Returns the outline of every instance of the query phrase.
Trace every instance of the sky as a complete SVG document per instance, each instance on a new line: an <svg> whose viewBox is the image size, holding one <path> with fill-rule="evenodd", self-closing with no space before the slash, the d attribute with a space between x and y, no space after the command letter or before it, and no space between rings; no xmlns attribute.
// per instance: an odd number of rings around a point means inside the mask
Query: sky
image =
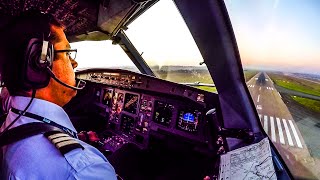
<svg viewBox="0 0 320 180"><path fill-rule="evenodd" d="M226 5L232 24L235 34L242 62L244 68L253 68L282 69L307 72L320 72L320 0L225 0ZM178 65L199 66L199 62L203 61L191 35L173 3L169 0L161 0L129 26L128 30L125 32L146 61L152 65ZM101 66L101 58L104 59L103 66L110 66L133 65L120 48L113 45L109 42L89 42L73 43L72 46L79 49L77 59L79 63L79 67L92 67Z"/></svg>
<svg viewBox="0 0 320 180"><path fill-rule="evenodd" d="M225 0L225 1L236 37L243 65L249 67L257 67L291 69L298 71L305 71L320 72L320 0Z"/></svg>

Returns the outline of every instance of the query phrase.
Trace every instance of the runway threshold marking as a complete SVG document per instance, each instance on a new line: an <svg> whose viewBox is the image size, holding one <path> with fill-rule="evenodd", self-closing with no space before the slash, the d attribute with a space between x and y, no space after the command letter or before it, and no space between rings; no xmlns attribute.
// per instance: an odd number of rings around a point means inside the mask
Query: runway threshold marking
<svg viewBox="0 0 320 180"><path fill-rule="evenodd" d="M267 134L268 134L268 116L264 115L264 129Z"/></svg>
<svg viewBox="0 0 320 180"><path fill-rule="evenodd" d="M274 142L276 142L276 135L275 130L274 117L270 116L271 131L271 140Z"/></svg>
<svg viewBox="0 0 320 180"><path fill-rule="evenodd" d="M284 136L284 130L285 131L288 142L289 145L294 147L295 146L293 141L296 140L296 144L299 148L303 148L303 146L300 139L296 129L292 120L288 120L288 123L286 119L282 119L282 123L281 122L281 118L277 117L258 114L259 116L260 121L263 125L263 128L265 132L269 135L272 141L273 142L277 142L277 134L280 136L279 137L279 142L284 145L286 144ZM269 127L267 126L270 126L270 135L269 132ZM277 127L278 132L278 133L277 133L276 129ZM283 127L281 124L283 123ZM270 122L270 125L268 125L269 123ZM268 121L269 118L270 121ZM293 135L291 134L292 132L293 134ZM291 128L292 130L289 129Z"/></svg>
<svg viewBox="0 0 320 180"><path fill-rule="evenodd" d="M287 136L288 142L290 146L293 146L293 143L291 135L289 131L289 129L287 123L285 119L282 119L284 126Z"/></svg>
<svg viewBox="0 0 320 180"><path fill-rule="evenodd" d="M285 144L284 136L283 133L280 120L277 116L276 118L277 124L279 135L280 142L281 144Z"/></svg>
<svg viewBox="0 0 320 180"><path fill-rule="evenodd" d="M296 130L294 125L292 121L293 120L288 120L290 125L293 132L294 137L297 143L297 145L299 148L303 148L302 144Z"/></svg>

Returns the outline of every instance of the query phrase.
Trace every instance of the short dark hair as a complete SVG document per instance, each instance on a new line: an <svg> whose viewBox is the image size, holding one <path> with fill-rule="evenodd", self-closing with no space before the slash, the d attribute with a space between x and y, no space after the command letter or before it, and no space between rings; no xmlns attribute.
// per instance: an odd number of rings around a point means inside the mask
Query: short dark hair
<svg viewBox="0 0 320 180"><path fill-rule="evenodd" d="M17 95L21 92L29 91L32 89L27 89L22 85L24 80L23 67L27 45L31 38L38 38L47 40L53 43L59 42L60 40L55 32L50 31L50 26L55 26L63 28L63 25L53 16L49 14L45 14L38 11L28 11L22 13L18 16L14 17L11 22L7 25L3 31L0 31L1 36L0 49L0 65L1 79L11 95Z"/></svg>

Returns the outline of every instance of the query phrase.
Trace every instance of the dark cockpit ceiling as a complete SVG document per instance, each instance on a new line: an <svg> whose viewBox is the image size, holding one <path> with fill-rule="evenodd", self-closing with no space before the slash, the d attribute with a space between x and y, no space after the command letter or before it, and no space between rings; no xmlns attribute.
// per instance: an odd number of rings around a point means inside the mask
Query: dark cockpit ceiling
<svg viewBox="0 0 320 180"><path fill-rule="evenodd" d="M158 0L65 0L14 0L10 1L4 0L0 0L0 29L4 28L13 16L17 16L22 12L29 10L39 10L43 12L52 14L65 25L66 29L65 32L70 42L85 40L103 40L112 38L121 28L125 28L130 23L138 16L154 4Z"/></svg>

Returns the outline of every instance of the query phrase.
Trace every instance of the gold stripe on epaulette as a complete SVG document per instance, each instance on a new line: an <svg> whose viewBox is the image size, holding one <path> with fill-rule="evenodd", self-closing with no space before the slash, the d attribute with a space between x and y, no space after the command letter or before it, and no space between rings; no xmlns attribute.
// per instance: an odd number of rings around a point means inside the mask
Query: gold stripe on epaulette
<svg viewBox="0 0 320 180"><path fill-rule="evenodd" d="M60 142L69 140L73 140L73 138L68 136L66 137L61 137L51 140L53 144L54 143L55 144Z"/></svg>
<svg viewBox="0 0 320 180"><path fill-rule="evenodd" d="M49 141L50 140L61 137L67 137L70 135L63 133L58 133L56 134L55 134L48 136Z"/></svg>
<svg viewBox="0 0 320 180"><path fill-rule="evenodd" d="M58 149L60 149L62 147L73 144L79 144L77 141L73 140L67 140L69 141L65 141L55 144Z"/></svg>

